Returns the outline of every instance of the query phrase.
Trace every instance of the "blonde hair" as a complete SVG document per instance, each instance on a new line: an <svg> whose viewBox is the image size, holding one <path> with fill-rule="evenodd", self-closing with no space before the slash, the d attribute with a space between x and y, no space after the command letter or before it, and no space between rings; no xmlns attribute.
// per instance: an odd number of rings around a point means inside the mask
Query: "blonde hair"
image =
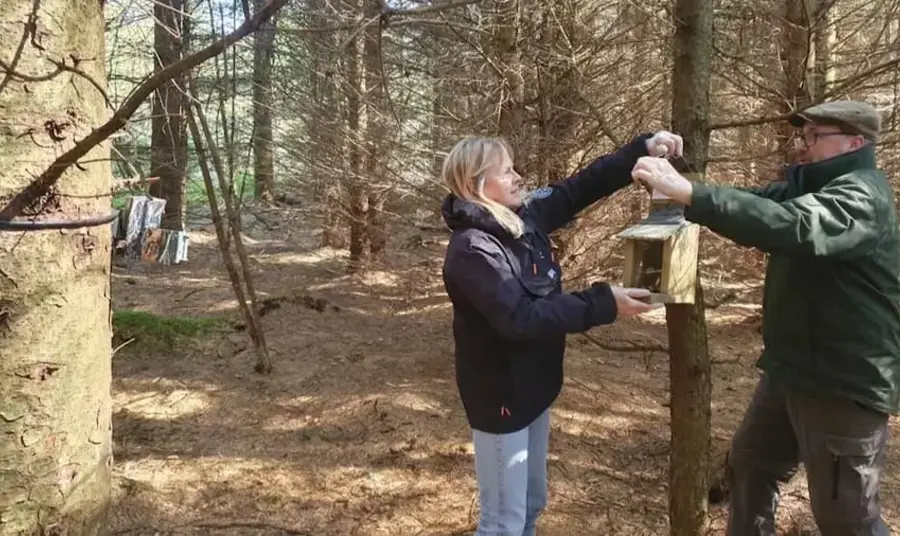
<svg viewBox="0 0 900 536"><path fill-rule="evenodd" d="M442 170L442 178L452 193L458 198L472 202L486 209L495 220L515 238L521 237L524 232L524 224L520 217L511 209L486 197L484 193L486 174L495 166L499 165L504 151L512 158L512 153L507 143L502 138L468 137L458 142L444 159Z"/></svg>

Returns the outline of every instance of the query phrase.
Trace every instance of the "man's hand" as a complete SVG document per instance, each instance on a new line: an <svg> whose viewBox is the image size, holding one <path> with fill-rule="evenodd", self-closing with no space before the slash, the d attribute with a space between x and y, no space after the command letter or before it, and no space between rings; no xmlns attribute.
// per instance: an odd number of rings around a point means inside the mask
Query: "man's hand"
<svg viewBox="0 0 900 536"><path fill-rule="evenodd" d="M683 141L682 136L663 130L655 133L651 138L646 139L646 145L649 156L661 157L666 156L675 158L683 156Z"/></svg>
<svg viewBox="0 0 900 536"><path fill-rule="evenodd" d="M645 298L651 295L650 290L635 288L627 288L612 286L610 288L616 301L617 311L617 318L627 318L659 308L662 304L650 304L640 301L639 298Z"/></svg>
<svg viewBox="0 0 900 536"><path fill-rule="evenodd" d="M692 189L692 183L678 173L667 159L649 156L638 158L638 160L632 171L632 178L647 185L651 188L674 200L686 205L690 204Z"/></svg>

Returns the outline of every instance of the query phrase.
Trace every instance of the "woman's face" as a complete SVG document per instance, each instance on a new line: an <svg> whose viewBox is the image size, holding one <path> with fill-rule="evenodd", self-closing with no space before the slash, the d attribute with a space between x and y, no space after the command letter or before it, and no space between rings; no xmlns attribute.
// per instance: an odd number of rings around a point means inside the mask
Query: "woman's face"
<svg viewBox="0 0 900 536"><path fill-rule="evenodd" d="M524 201L525 192L522 187L522 178L513 168L513 163L506 150L502 148L497 162L485 175L483 193L485 197L514 210L521 206Z"/></svg>

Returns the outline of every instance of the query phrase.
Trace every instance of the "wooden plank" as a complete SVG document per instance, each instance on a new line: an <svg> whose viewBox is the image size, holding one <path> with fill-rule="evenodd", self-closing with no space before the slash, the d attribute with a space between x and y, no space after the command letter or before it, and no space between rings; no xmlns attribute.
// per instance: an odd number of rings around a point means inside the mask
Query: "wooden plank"
<svg viewBox="0 0 900 536"><path fill-rule="evenodd" d="M671 296L671 303L694 303L696 288L697 266L699 251L699 224L690 224L680 229L665 245L663 253L663 268L661 291Z"/></svg>
<svg viewBox="0 0 900 536"><path fill-rule="evenodd" d="M640 258L639 244L631 240L625 242L625 255L623 275L623 287L635 287L640 276L639 272Z"/></svg>

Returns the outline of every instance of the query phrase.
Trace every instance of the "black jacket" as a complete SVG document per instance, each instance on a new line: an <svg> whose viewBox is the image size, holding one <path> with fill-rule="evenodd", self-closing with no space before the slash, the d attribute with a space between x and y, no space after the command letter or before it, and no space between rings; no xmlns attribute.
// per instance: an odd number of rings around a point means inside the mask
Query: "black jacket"
<svg viewBox="0 0 900 536"><path fill-rule="evenodd" d="M562 293L560 267L552 255L548 234L570 222L582 209L631 183L631 171L637 159L647 154L644 135L637 138L613 154L601 157L572 177L536 191L531 198L518 212L525 225L525 234L516 240L482 207L449 194L442 206L444 219L452 231L443 268L444 284L453 306L457 384L470 426L489 433L510 433L525 427L551 405L560 392L563 381L563 360L566 333L583 332L597 325L612 323L616 317L615 301L607 284L598 283L581 292Z"/></svg>

